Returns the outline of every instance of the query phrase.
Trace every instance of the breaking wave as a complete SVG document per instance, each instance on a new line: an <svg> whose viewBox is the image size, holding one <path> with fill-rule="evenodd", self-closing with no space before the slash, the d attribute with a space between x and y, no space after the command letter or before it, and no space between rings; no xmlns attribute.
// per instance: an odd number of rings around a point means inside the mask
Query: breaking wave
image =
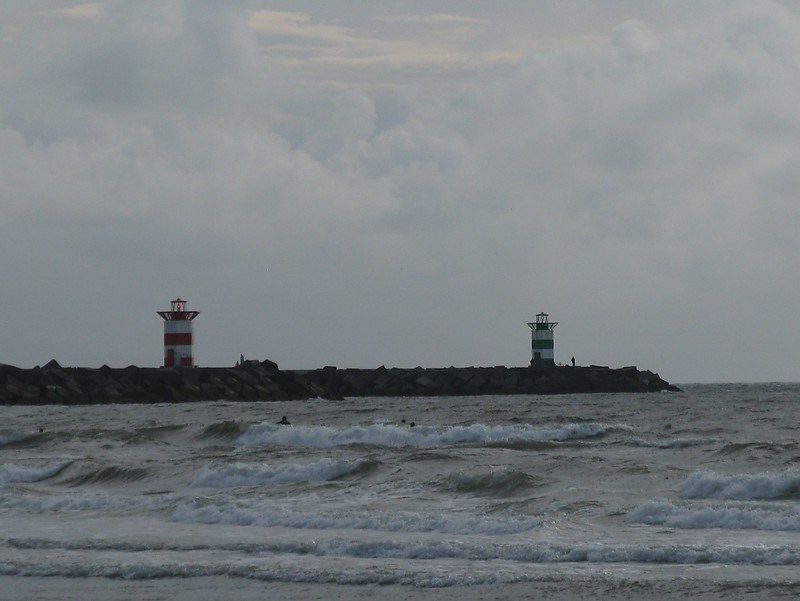
<svg viewBox="0 0 800 601"><path fill-rule="evenodd" d="M112 551L113 559L105 560L100 553L93 554L94 561L80 562L71 561L69 553L55 553L34 562L24 556L4 561L0 566L0 574L8 576L55 576L73 578L99 577L144 580L149 579L224 576L287 582L329 583L362 585L377 584L403 584L424 587L454 586L497 582L498 569L462 568L457 562L444 574L441 569L426 569L426 560L501 561L538 564L573 563L633 563L675 565L717 564L791 566L800 565L800 548L793 545L746 547L723 547L712 545L639 545L523 543L486 545L458 540L373 541L367 542L337 538L323 541L250 544L197 545L114 543L87 540L61 543L37 539L10 539L8 544L21 550ZM378 570L366 563L351 562L332 571L330 562L340 558L373 560L382 559L419 561L411 571L408 566L387 564ZM258 554L258 559L236 563L217 561L215 551ZM138 559L143 551L157 551L161 557L157 563ZM295 561L281 562L280 557L306 557L301 566ZM507 576L518 581L532 577L516 573ZM268 556L276 556L278 561L264 561Z"/></svg>
<svg viewBox="0 0 800 601"><path fill-rule="evenodd" d="M343 445L362 444L389 446L411 446L428 447L464 444L495 444L500 442L527 441L563 441L596 438L611 430L625 427L593 423L569 423L543 426L523 425L490 426L479 424L464 426L419 426L411 428L387 424L377 424L339 429L322 426L278 426L270 424L251 425L235 442L240 445L254 445L307 446L324 448Z"/></svg>
<svg viewBox="0 0 800 601"><path fill-rule="evenodd" d="M197 499L178 504L171 516L171 521L185 523L216 524L325 530L340 529L369 530L387 532L410 532L427 533L431 532L455 535L479 534L486 535L502 535L526 532L541 525L540 519L522 516L501 516L477 515L460 512L450 512L376 511L368 509L352 509L345 511L298 510L281 503L262 504L255 506L224 504L210 504Z"/></svg>
<svg viewBox="0 0 800 601"><path fill-rule="evenodd" d="M780 473L740 474L726 475L708 471L696 472L689 477L683 486L682 497L686 499L700 499L704 498L726 500L752 500L800 498L800 471L793 470Z"/></svg>
<svg viewBox="0 0 800 601"><path fill-rule="evenodd" d="M332 481L356 473L363 473L377 467L375 462L363 459L352 461L328 459L323 459L309 464L284 464L273 466L262 464L235 463L231 464L206 466L199 471L192 480L191 485L197 487L213 487L217 488L303 482L310 481Z"/></svg>
<svg viewBox="0 0 800 601"><path fill-rule="evenodd" d="M773 531L800 531L800 510L779 508L750 507L739 504L726 504L696 507L676 505L665 501L651 501L638 508L628 516L628 522L662 526L680 529L706 529L710 528L731 529L747 529Z"/></svg>
<svg viewBox="0 0 800 601"><path fill-rule="evenodd" d="M0 485L8 483L30 483L42 481L53 477L57 475L74 461L71 460L38 467L19 466L14 464L4 464L0 465Z"/></svg>
<svg viewBox="0 0 800 601"><path fill-rule="evenodd" d="M202 430L202 432L196 437L199 439L215 439L219 438L229 440L234 440L246 430L240 422L233 420L227 420L211 424Z"/></svg>
<svg viewBox="0 0 800 601"><path fill-rule="evenodd" d="M723 455L735 455L747 451L755 451L769 453L781 453L796 450L798 445L794 442L738 442L734 443L729 443L725 445L719 450L718 454Z"/></svg>
<svg viewBox="0 0 800 601"><path fill-rule="evenodd" d="M21 434L0 435L0 448L5 447L19 447L31 445L36 443L43 437L43 433L31 434Z"/></svg>
<svg viewBox="0 0 800 601"><path fill-rule="evenodd" d="M13 509L33 513L77 511L113 511L123 509L146 510L161 509L174 506L181 499L172 495L158 495L133 497L127 496L113 496L105 494L97 494L77 491L67 495L48 495L18 494L8 495L0 494L0 510L8 510Z"/></svg>
<svg viewBox="0 0 800 601"><path fill-rule="evenodd" d="M460 493L469 493L481 496L494 496L503 498L517 494L531 488L535 484L535 479L527 473L507 470L500 470L482 474L469 474L458 472L450 475L443 487L448 490Z"/></svg>
<svg viewBox="0 0 800 601"><path fill-rule="evenodd" d="M646 440L638 437L627 440L626 444L637 447L665 449L678 449L695 447L714 443L716 441L712 439L694 438L680 438L661 440Z"/></svg>
<svg viewBox="0 0 800 601"><path fill-rule="evenodd" d="M75 487L96 484L130 483L146 478L148 474L148 470L141 468L134 468L114 466L108 466L69 478L65 481L67 485Z"/></svg>

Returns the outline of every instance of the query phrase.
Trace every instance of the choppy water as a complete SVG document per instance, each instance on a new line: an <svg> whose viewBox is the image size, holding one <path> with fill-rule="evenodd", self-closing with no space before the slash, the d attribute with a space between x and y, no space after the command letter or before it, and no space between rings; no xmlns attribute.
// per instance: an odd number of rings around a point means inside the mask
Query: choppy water
<svg viewBox="0 0 800 601"><path fill-rule="evenodd" d="M4 407L0 441L0 595L3 599L93 599L434 598L438 599L623 598L792 598L800 594L800 453L797 418L800 384L687 386L684 393L597 395L361 399L275 403L211 403L61 407ZM288 415L292 426L275 425L282 415Z"/></svg>

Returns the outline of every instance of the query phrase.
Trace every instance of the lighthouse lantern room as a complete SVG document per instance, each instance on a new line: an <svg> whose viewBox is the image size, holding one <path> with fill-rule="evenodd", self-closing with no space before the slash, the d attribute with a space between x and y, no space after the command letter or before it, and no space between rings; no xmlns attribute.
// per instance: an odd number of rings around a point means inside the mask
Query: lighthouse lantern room
<svg viewBox="0 0 800 601"><path fill-rule="evenodd" d="M192 351L192 322L198 315L200 311L188 311L186 301L180 298L171 301L171 311L158 311L164 322L164 367L194 367L194 362Z"/></svg>
<svg viewBox="0 0 800 601"><path fill-rule="evenodd" d="M536 322L526 324L532 329L532 353L531 366L535 367L554 366L554 341L553 330L556 326L558 322L550 322L548 314L543 312L536 315Z"/></svg>

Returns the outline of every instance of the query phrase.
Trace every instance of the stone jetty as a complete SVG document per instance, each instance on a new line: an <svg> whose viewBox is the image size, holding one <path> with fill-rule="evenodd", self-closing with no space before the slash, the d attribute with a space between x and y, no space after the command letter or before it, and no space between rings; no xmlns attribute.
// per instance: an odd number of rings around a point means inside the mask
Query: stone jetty
<svg viewBox="0 0 800 601"><path fill-rule="evenodd" d="M613 369L601 366L576 367L560 366L540 368L526 367L482 367L345 369L329 367L312 370L280 370L275 362L250 360L234 367L155 368L151 367L99 368L62 367L54 360L41 367L26 369L0 364L0 404L81 404L178 402L210 400L273 401L316 398L337 399L348 397L438 396L598 393L678 391L655 373L631 367Z"/></svg>
<svg viewBox="0 0 800 601"><path fill-rule="evenodd" d="M535 368L495 366L491 367L406 368L344 369L330 367L314 370L293 372L299 376L338 397L387 396L461 396L482 395L598 393L679 391L679 389L660 378L659 374L630 367L616 369L600 366L576 367L559 366Z"/></svg>

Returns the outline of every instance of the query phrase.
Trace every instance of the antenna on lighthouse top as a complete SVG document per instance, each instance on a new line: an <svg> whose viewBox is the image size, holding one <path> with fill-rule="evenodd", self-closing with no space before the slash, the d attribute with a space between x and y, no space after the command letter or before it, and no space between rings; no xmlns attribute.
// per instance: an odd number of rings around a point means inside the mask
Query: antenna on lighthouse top
<svg viewBox="0 0 800 601"><path fill-rule="evenodd" d="M531 322L527 323L532 332L532 352L531 367L555 366L553 330L558 324L558 322L550 322L548 313L543 312L536 315L535 322Z"/></svg>
<svg viewBox="0 0 800 601"><path fill-rule="evenodd" d="M549 314L543 312L536 315L536 322L526 324L533 330L551 330L555 328L558 324L558 322L549 322Z"/></svg>
<svg viewBox="0 0 800 601"><path fill-rule="evenodd" d="M199 315L199 311L187 311L187 302L179 297L171 302L171 311L162 311L156 312L166 321L191 321Z"/></svg>
<svg viewBox="0 0 800 601"><path fill-rule="evenodd" d="M189 367L195 366L192 351L192 321L199 315L199 311L186 311L187 302L179 297L171 302L171 311L157 311L164 321L164 367L176 367L180 366Z"/></svg>

